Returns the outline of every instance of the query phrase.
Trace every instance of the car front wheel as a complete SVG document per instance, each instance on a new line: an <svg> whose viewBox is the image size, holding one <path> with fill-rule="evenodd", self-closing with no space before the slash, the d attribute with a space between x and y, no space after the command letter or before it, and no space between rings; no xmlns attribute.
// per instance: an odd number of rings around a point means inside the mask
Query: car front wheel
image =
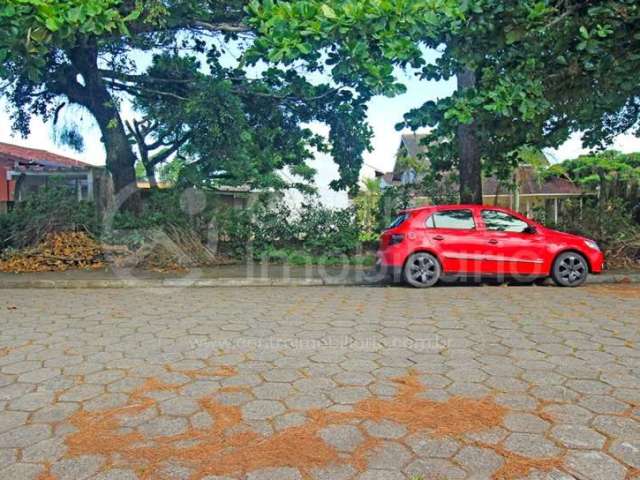
<svg viewBox="0 0 640 480"><path fill-rule="evenodd" d="M410 285L417 288L423 288L430 287L436 284L440 278L442 271L441 266L437 258L430 254L425 252L420 252L411 255L407 261L404 268L404 280Z"/></svg>
<svg viewBox="0 0 640 480"><path fill-rule="evenodd" d="M567 252L558 256L553 265L552 278L557 285L564 287L577 287L583 284L587 279L589 271L588 264L585 258L580 254L573 252Z"/></svg>

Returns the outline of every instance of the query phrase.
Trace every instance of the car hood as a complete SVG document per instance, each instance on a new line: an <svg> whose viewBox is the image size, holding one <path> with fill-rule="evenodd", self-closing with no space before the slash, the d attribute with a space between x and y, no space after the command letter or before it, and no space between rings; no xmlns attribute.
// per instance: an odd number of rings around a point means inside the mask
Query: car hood
<svg viewBox="0 0 640 480"><path fill-rule="evenodd" d="M545 233L549 236L560 241L571 242L590 240L590 238L579 235L563 232L549 228L545 228Z"/></svg>

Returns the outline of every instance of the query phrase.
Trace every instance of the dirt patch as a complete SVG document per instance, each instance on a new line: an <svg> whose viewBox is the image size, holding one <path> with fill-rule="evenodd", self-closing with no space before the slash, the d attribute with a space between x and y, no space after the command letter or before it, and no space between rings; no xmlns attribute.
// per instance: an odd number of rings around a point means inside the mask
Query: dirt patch
<svg viewBox="0 0 640 480"><path fill-rule="evenodd" d="M617 284L587 286L586 288L590 293L609 297L614 296L623 299L640 300L640 284L622 283Z"/></svg>
<svg viewBox="0 0 640 480"><path fill-rule="evenodd" d="M367 420L375 421L388 420L404 425L410 433L423 432L439 437L453 437L465 445L480 445L464 438L465 434L481 431L502 425L508 411L506 407L496 404L491 398L477 399L453 397L444 402L437 402L419 396L426 390L415 372L394 380L400 388L393 399L368 398L354 405L353 412L331 412L324 410L307 411L307 421L302 425L288 428L267 437L254 431L244 421L239 407L220 403L212 395L199 400L200 408L215 420L210 428L191 428L178 435L148 437L136 430L122 429L122 420L156 408L156 400L149 394L161 391L177 391L180 387L150 379L132 393L127 406L98 412L78 411L69 420L77 430L67 437L68 455L72 457L83 455L101 455L108 459L105 468L123 467L133 468L143 480L162 478L163 468L170 464L185 466L193 471L192 479L197 480L209 475L239 476L259 469L284 466L296 468L308 479L313 470L335 464L350 464L360 472L367 468L368 458L381 441L371 437L361 428L364 440L351 456L342 455L320 438L319 431L328 426L344 424L358 425ZM481 445L494 450L504 458L506 464L493 476L497 480L503 480L521 477L533 470L550 470L562 464L562 458L546 459L528 458L508 452L500 446ZM234 370L221 368L219 376L229 376ZM214 372L206 372L209 377Z"/></svg>

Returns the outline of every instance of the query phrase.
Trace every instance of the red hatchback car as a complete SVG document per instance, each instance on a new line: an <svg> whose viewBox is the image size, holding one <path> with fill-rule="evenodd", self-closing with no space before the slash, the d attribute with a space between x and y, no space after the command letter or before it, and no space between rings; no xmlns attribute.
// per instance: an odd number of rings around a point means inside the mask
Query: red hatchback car
<svg viewBox="0 0 640 480"><path fill-rule="evenodd" d="M507 277L524 280L540 279L550 277L560 286L575 287L584 283L589 273L599 273L603 270L604 257L596 242L590 239L549 229L513 211L504 208L475 205L442 205L418 208L403 211L382 235L378 255L378 268L386 272L392 272L414 287L429 287L435 285L444 275Z"/></svg>

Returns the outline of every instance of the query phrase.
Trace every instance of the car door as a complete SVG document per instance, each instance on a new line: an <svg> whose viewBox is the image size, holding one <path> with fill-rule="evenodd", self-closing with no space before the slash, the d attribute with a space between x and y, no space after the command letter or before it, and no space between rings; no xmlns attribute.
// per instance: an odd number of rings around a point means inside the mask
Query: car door
<svg viewBox="0 0 640 480"><path fill-rule="evenodd" d="M436 251L443 264L443 270L448 273L467 273L474 274L479 273L482 266L482 260L481 251L483 240L476 224L473 209L451 209L449 210L437 210L431 213L425 220L426 232L426 239L431 248Z"/></svg>
<svg viewBox="0 0 640 480"><path fill-rule="evenodd" d="M529 222L501 210L481 209L481 215L483 234L486 244L486 251L483 270L488 273L506 275L543 275L546 245L543 237Z"/></svg>

